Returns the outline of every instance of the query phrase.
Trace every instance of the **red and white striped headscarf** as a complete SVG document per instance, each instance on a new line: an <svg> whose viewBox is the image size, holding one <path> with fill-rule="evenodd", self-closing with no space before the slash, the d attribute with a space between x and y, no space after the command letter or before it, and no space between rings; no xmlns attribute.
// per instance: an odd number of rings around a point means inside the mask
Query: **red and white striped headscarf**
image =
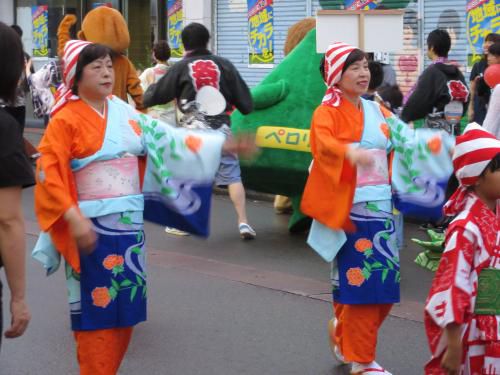
<svg viewBox="0 0 500 375"><path fill-rule="evenodd" d="M84 48L92 43L87 41L75 40L70 40L65 44L64 53L62 60L63 78L63 82L58 89L56 93L56 102L51 111L51 117L69 101L78 99L78 96L73 94L71 90L74 84L76 67L78 60L80 54Z"/></svg>
<svg viewBox="0 0 500 375"><path fill-rule="evenodd" d="M357 48L342 42L336 42L329 46L325 54L324 73L326 83L328 88L322 101L323 104L336 107L340 104L340 100L341 90L335 85L340 81L344 64L351 52Z"/></svg>
<svg viewBox="0 0 500 375"><path fill-rule="evenodd" d="M476 123L470 123L465 129L463 135L457 137L453 157L454 172L461 185L446 204L444 210L446 215L452 215L461 210L464 199L467 192L466 187L474 185L493 158L500 152L500 140Z"/></svg>

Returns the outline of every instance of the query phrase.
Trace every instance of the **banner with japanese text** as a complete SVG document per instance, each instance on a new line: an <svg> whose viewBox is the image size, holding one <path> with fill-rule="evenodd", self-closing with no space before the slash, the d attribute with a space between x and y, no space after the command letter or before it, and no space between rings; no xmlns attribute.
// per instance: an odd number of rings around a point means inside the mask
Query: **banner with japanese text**
<svg viewBox="0 0 500 375"><path fill-rule="evenodd" d="M274 43L273 0L247 0L248 10L248 29L249 51L249 65L274 64Z"/></svg>
<svg viewBox="0 0 500 375"><path fill-rule="evenodd" d="M344 9L349 10L367 10L376 8L380 0L345 0L344 3Z"/></svg>
<svg viewBox="0 0 500 375"><path fill-rule="evenodd" d="M168 42L171 49L171 57L176 58L180 58L183 56L184 50L181 39L181 35L183 27L183 9L182 0L168 0L167 6L168 24L167 23L168 31Z"/></svg>
<svg viewBox="0 0 500 375"><path fill-rule="evenodd" d="M41 5L39 6L32 6L32 25L33 47L33 57L48 57L48 5Z"/></svg>
<svg viewBox="0 0 500 375"><path fill-rule="evenodd" d="M467 64L469 68L476 62L480 60L483 54L483 50L482 46L485 38L490 32L500 33L500 4L498 4L498 0L469 0L467 3L466 13L467 11L467 20L466 24L468 44L468 59Z"/></svg>

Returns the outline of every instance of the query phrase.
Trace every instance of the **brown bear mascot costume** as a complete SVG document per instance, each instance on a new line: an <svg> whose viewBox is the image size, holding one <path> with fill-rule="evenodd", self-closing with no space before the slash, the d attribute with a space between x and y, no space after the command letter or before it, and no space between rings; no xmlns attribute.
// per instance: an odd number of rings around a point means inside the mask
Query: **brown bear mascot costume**
<svg viewBox="0 0 500 375"><path fill-rule="evenodd" d="M113 94L118 97L127 102L128 101L127 94L129 94L133 100L137 109L143 109L143 93L137 73L133 65L130 61L124 54L125 50L129 47L130 41L129 31L125 19L119 11L109 7L101 6L90 11L83 20L81 29L77 34L79 39L101 44L111 48L116 54L113 58L113 66L115 74L115 82L113 90ZM58 26L58 54L61 59L66 42L70 40L70 29L77 21L76 16L72 15L66 15Z"/></svg>

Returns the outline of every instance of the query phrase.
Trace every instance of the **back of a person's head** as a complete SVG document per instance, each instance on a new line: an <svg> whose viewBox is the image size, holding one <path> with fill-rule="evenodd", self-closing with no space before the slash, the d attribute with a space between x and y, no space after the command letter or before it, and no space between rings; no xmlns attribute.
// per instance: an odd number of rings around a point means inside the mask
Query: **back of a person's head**
<svg viewBox="0 0 500 375"><path fill-rule="evenodd" d="M163 40L160 40L153 45L153 53L156 60L161 61L166 61L170 58L171 54L171 50L169 45L167 41Z"/></svg>
<svg viewBox="0 0 500 375"><path fill-rule="evenodd" d="M496 57L500 57L500 42L495 42L497 43L493 43L488 49L488 54L490 54Z"/></svg>
<svg viewBox="0 0 500 375"><path fill-rule="evenodd" d="M15 24L11 25L11 27L22 39L23 33L23 31L21 27Z"/></svg>
<svg viewBox="0 0 500 375"><path fill-rule="evenodd" d="M394 112L398 108L402 106L403 100L403 95L398 85L391 86L387 86L380 88L377 92L384 102L384 103L389 104L390 109Z"/></svg>
<svg viewBox="0 0 500 375"><path fill-rule="evenodd" d="M447 57L451 47L451 39L447 31L439 29L436 29L429 33L427 40L427 45L429 50L432 49L437 56L442 57Z"/></svg>
<svg viewBox="0 0 500 375"><path fill-rule="evenodd" d="M13 99L19 79L24 68L24 57L21 39L14 29L1 22L0 23L0 51L2 51L0 58L0 99L8 101Z"/></svg>
<svg viewBox="0 0 500 375"><path fill-rule="evenodd" d="M375 90L382 84L384 77L383 67L381 63L374 61L369 61L368 66L370 73L370 80L368 89L371 90Z"/></svg>
<svg viewBox="0 0 500 375"><path fill-rule="evenodd" d="M183 28L181 35L182 42L186 51L188 51L207 48L210 36L208 29L202 24L198 23L192 23Z"/></svg>

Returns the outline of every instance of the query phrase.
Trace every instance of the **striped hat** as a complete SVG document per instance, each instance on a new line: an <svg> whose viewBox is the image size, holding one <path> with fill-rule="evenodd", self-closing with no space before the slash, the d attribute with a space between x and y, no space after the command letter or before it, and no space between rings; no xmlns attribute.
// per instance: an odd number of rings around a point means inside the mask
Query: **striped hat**
<svg viewBox="0 0 500 375"><path fill-rule="evenodd" d="M66 104L70 100L79 98L72 93L71 89L74 84L76 68L79 56L83 49L92 43L87 41L75 40L70 40L65 44L63 58L62 57L63 78L63 82L56 92L56 102L51 111L51 117Z"/></svg>
<svg viewBox="0 0 500 375"><path fill-rule="evenodd" d="M476 123L471 123L466 128L463 135L457 137L453 157L453 163L455 174L461 185L466 186L470 186L475 184L481 174L494 157L500 152L500 140Z"/></svg>
<svg viewBox="0 0 500 375"><path fill-rule="evenodd" d="M340 96L341 92L336 85L340 81L345 62L352 51L358 48L342 42L336 42L329 46L325 54L324 73L324 78L328 87L322 102L323 104L336 107L340 104Z"/></svg>

